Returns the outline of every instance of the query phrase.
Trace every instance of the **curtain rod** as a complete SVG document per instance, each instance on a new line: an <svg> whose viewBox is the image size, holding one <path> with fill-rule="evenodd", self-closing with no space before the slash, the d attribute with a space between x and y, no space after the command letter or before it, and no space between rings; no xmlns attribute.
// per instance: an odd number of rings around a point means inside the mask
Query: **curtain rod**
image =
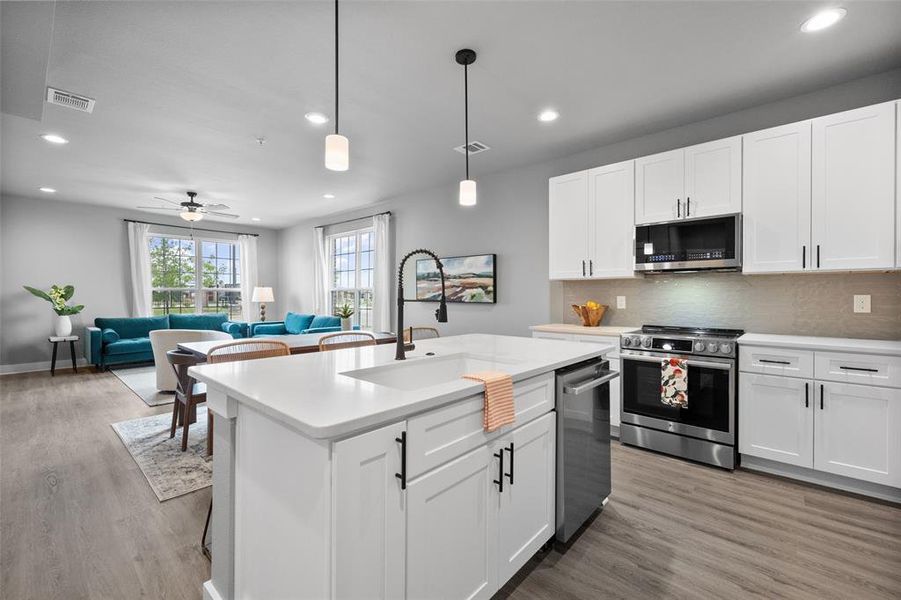
<svg viewBox="0 0 901 600"><path fill-rule="evenodd" d="M246 233L222 230L209 229L178 225L174 225L165 223L143 221L126 218L122 220L125 222L139 223L167 227L189 229L195 231L201 231L239 235L248 235L257 237L261 234L251 233Z"/></svg>
<svg viewBox="0 0 901 600"><path fill-rule="evenodd" d="M359 217L331 223L320 225L315 227L326 227L330 226L343 224L365 219L370 218L381 215L392 215L391 211L385 211L376 213Z"/></svg>

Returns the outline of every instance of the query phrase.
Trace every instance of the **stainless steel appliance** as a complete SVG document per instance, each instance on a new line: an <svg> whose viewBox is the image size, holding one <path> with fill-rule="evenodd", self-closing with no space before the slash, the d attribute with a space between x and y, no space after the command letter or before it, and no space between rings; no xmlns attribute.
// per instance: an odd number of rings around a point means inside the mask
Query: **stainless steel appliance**
<svg viewBox="0 0 901 600"><path fill-rule="evenodd" d="M720 217L681 219L670 222L635 226L635 270L649 272L665 271L708 270L714 269L735 270L741 268L741 215L735 214Z"/></svg>
<svg viewBox="0 0 901 600"><path fill-rule="evenodd" d="M734 469L736 456L737 338L743 334L742 330L677 327L646 325L641 330L621 335L621 384L622 402L620 440L625 443L729 469ZM672 358L685 359L687 367L688 404L685 409L667 405L661 401L661 371L664 361Z"/></svg>
<svg viewBox="0 0 901 600"><path fill-rule="evenodd" d="M556 540L566 543L593 514L602 507L611 491L610 436L610 381L620 374L609 369L609 361L597 358L556 371L556 401L557 421L556 444Z"/></svg>

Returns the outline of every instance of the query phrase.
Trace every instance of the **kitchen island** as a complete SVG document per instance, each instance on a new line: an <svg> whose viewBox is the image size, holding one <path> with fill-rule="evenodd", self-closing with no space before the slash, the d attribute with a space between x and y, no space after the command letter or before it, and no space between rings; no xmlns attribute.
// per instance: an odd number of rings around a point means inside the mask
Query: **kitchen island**
<svg viewBox="0 0 901 600"><path fill-rule="evenodd" d="M590 345L562 341L473 334L418 341L407 361L395 361L393 348L377 346L304 355L192 367L191 374L207 386L208 408L215 414L211 580L204 584L204 598L354 598L491 597L555 532L555 454L554 370L602 355L602 350ZM491 433L482 431L482 385L460 377L467 372L502 370L513 377L516 422Z"/></svg>

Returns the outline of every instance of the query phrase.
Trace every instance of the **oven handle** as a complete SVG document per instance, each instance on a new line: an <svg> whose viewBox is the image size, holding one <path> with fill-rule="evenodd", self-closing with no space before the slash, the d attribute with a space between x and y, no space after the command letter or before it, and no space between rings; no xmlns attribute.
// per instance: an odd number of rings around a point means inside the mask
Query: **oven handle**
<svg viewBox="0 0 901 600"><path fill-rule="evenodd" d="M692 360L686 359L680 359L685 361L687 365L697 367L731 371L734 367L734 363L724 363ZM620 353L621 360L634 360L646 362L662 363L663 361L673 357L664 357L642 356Z"/></svg>
<svg viewBox="0 0 901 600"><path fill-rule="evenodd" d="M589 381L576 386L564 386L563 390L564 394L573 395L577 395L600 386L619 376L619 372L613 371L606 371L606 374L598 378L590 380Z"/></svg>

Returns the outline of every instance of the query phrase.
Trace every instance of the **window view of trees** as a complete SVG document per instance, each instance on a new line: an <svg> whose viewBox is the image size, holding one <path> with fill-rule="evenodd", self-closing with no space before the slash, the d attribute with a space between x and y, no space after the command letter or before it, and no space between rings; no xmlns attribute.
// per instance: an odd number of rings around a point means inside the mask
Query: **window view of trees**
<svg viewBox="0 0 901 600"><path fill-rule="evenodd" d="M152 236L149 241L151 265L153 315L176 313L227 313L230 319L238 319L241 315L240 280L240 251L237 243Z"/></svg>
<svg viewBox="0 0 901 600"><path fill-rule="evenodd" d="M367 329L372 327L372 320L375 241L373 230L361 230L329 237L330 291L333 315L345 303L350 304L354 309L353 323Z"/></svg>

